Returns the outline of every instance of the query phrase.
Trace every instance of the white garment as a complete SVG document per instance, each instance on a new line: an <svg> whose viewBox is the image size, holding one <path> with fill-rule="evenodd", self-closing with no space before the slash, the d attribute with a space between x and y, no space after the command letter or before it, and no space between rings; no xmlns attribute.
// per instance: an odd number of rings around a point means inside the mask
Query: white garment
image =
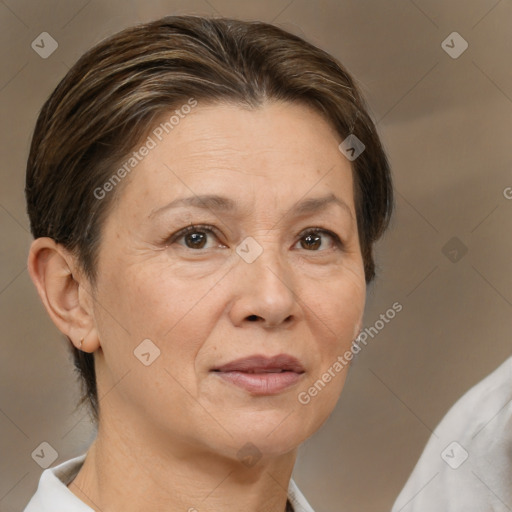
<svg viewBox="0 0 512 512"><path fill-rule="evenodd" d="M77 457L62 463L56 467L45 469L41 475L37 490L24 510L24 512L92 512L93 510L83 502L73 493L66 486L73 480L83 464L87 453L85 453ZM294 512L315 512L313 510L292 479L289 484L288 493L288 498L294 508Z"/></svg>
<svg viewBox="0 0 512 512"><path fill-rule="evenodd" d="M512 512L512 358L509 358L499 367L460 398L442 420L429 440L409 479L392 508L393 512Z"/></svg>

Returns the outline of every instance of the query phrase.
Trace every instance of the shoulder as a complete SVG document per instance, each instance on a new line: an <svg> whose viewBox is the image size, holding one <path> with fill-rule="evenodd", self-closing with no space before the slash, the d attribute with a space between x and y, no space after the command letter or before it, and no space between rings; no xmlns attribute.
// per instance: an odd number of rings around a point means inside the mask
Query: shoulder
<svg viewBox="0 0 512 512"><path fill-rule="evenodd" d="M512 430L510 429L512 417L512 356L495 370L463 395L451 408L439 424L434 433L444 439L456 435L458 443L477 448L489 443L498 434L509 434L505 437L512 439Z"/></svg>
<svg viewBox="0 0 512 512"><path fill-rule="evenodd" d="M493 372L474 386L455 403L435 429L411 475L393 507L393 512L429 512L433 510L468 511L509 511L512 507L512 422L512 357L504 362Z"/></svg>

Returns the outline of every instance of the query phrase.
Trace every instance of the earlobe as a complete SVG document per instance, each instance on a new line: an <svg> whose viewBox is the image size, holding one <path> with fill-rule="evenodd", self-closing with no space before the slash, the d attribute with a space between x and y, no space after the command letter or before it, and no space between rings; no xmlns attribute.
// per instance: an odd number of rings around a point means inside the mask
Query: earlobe
<svg viewBox="0 0 512 512"><path fill-rule="evenodd" d="M79 287L88 290L88 282L77 274L75 259L66 249L49 237L41 237L34 240L31 245L27 264L30 276L49 315L58 329L71 339L74 345L84 351L92 352L99 347L99 340L95 329L94 314L92 306L92 300L87 300L83 297L91 298L90 293L79 294ZM82 347L79 347L81 338L88 341L82 343Z"/></svg>

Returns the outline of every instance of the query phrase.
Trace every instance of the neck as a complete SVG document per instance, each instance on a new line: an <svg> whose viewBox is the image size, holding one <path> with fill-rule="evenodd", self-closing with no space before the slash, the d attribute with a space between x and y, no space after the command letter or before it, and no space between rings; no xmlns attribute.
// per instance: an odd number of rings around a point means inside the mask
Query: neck
<svg viewBox="0 0 512 512"><path fill-rule="evenodd" d="M94 510L100 511L115 510L134 512L145 510L172 512L211 512L221 510L252 512L285 512L287 508L287 491L296 456L296 450L278 457L261 459L250 468L239 461L220 456L204 448L200 449L181 439L160 439L158 434L145 432L140 429L106 425L100 422L97 438L90 447L85 462L74 480L68 487L81 500Z"/></svg>

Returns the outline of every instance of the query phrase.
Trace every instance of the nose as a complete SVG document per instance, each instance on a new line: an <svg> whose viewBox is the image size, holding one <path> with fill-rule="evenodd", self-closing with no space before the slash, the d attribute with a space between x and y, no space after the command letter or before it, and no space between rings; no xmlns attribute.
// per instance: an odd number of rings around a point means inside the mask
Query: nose
<svg viewBox="0 0 512 512"><path fill-rule="evenodd" d="M294 290L295 285L293 271L287 263L283 263L277 249L273 250L266 247L258 258L250 263L242 259L237 263L238 267L234 277L236 281L235 291L235 298L230 311L231 320L235 326L242 326L247 323L256 323L265 328L289 327L301 312L297 301L298 297Z"/></svg>

